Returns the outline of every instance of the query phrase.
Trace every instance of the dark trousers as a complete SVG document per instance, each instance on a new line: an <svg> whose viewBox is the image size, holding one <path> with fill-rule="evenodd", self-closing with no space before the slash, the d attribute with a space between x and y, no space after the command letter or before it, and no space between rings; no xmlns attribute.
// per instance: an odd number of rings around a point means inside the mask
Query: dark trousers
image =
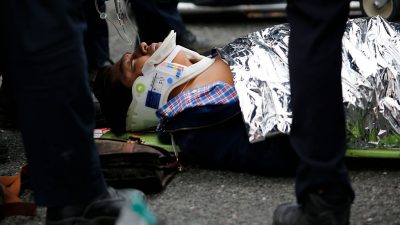
<svg viewBox="0 0 400 225"><path fill-rule="evenodd" d="M165 37L169 34L170 30L174 30L177 34L178 37L186 31L186 28L181 16L177 8L179 0L130 0L132 4L132 10L136 19L137 27L138 25L139 35L141 40L148 43L159 42L163 41Z"/></svg>
<svg viewBox="0 0 400 225"><path fill-rule="evenodd" d="M99 14L96 10L94 0L84 0L83 6L85 18L87 24L87 28L84 34L84 43L86 52L86 56L88 65L88 70L94 70L104 66L107 61L108 63L110 59L109 40L109 36L107 24L106 20L100 18ZM102 0L97 0L98 7L101 12L105 12L105 2Z"/></svg>
<svg viewBox="0 0 400 225"><path fill-rule="evenodd" d="M20 125L36 201L38 205L53 206L59 206L84 203L105 191L106 186L100 170L99 160L93 140L94 116L93 105L89 89L86 68L86 60L83 42L83 32L86 26L84 20L81 0L62 0L54 1L32 0L6 0L0 2L0 28L2 32L0 43L1 61L1 73L9 78L18 108Z"/></svg>
<svg viewBox="0 0 400 225"><path fill-rule="evenodd" d="M341 78L341 41L348 15L350 1L346 0L329 1L323 0L289 0L287 10L291 30L289 44L289 67L291 86L293 121L290 140L293 147L300 159L300 164L297 171L296 184L296 191L297 199L301 202L309 191L319 188L334 192L344 190L351 194L353 193L350 183L348 173L343 161L345 150L345 121L342 97Z"/></svg>

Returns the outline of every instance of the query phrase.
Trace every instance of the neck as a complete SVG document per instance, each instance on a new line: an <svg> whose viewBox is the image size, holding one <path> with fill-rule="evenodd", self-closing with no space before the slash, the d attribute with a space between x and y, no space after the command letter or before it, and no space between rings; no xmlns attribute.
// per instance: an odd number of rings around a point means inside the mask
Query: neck
<svg viewBox="0 0 400 225"><path fill-rule="evenodd" d="M190 66L194 64L187 58L185 53L182 51L180 51L175 57L172 61L172 62L180 64L186 66Z"/></svg>
<svg viewBox="0 0 400 225"><path fill-rule="evenodd" d="M233 79L231 71L228 65L217 55L215 62L208 68L200 74L194 78L186 82L175 88L169 95L168 99L171 99L182 92L187 91L194 88L206 85L211 84L217 81L221 81L231 85L233 85ZM193 64L188 60L191 66Z"/></svg>

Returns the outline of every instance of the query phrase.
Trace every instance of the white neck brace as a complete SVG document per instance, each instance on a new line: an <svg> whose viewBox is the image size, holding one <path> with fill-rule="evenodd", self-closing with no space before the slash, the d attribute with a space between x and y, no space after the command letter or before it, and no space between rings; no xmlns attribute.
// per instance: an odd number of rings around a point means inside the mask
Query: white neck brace
<svg viewBox="0 0 400 225"><path fill-rule="evenodd" d="M214 59L203 56L191 50L175 44L175 37L170 38L171 34L169 35L160 47L146 62L142 70L143 76L138 77L134 83L132 89L132 101L129 107L126 120L126 129L129 131L135 131L147 129L156 126L159 121L155 114L156 110L167 103L168 97L173 89L191 79L192 79L201 73L214 63ZM186 66L171 62L181 50L182 50L189 59L196 59L200 61L190 66Z"/></svg>

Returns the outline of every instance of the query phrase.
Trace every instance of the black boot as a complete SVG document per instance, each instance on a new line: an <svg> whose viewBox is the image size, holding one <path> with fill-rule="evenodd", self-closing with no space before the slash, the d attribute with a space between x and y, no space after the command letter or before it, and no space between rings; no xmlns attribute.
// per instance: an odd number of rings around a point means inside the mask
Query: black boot
<svg viewBox="0 0 400 225"><path fill-rule="evenodd" d="M119 215L121 210L126 204L130 202L133 194L137 194L145 198L143 193L137 190L130 189L122 190L116 190L112 188L108 188L108 192L107 192L93 200L87 204L62 207L49 207L47 210L46 225L106 225L114 225Z"/></svg>
<svg viewBox="0 0 400 225"><path fill-rule="evenodd" d="M333 204L329 203L322 198L320 194L310 194L306 199L302 205L288 203L278 206L274 213L273 218L273 225L349 225L350 209L353 199L352 197L345 197L343 201L338 201L338 203Z"/></svg>

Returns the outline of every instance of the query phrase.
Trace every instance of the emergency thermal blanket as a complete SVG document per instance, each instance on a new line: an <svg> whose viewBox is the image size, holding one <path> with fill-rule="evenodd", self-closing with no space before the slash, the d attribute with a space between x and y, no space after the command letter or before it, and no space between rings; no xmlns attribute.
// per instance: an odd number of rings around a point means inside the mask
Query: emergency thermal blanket
<svg viewBox="0 0 400 225"><path fill-rule="evenodd" d="M378 16L369 18L359 18L348 20L343 38L342 61L342 81L344 104L346 112L347 138L351 145L379 145L390 139L395 142L388 144L395 145L399 142L400 126L399 82L400 62L400 24L391 23ZM290 89L288 67L288 44L290 30L288 24L281 24L248 34L235 40L217 51L230 65L244 118L250 142L256 142L278 134L289 134L292 120L292 112L290 108Z"/></svg>

